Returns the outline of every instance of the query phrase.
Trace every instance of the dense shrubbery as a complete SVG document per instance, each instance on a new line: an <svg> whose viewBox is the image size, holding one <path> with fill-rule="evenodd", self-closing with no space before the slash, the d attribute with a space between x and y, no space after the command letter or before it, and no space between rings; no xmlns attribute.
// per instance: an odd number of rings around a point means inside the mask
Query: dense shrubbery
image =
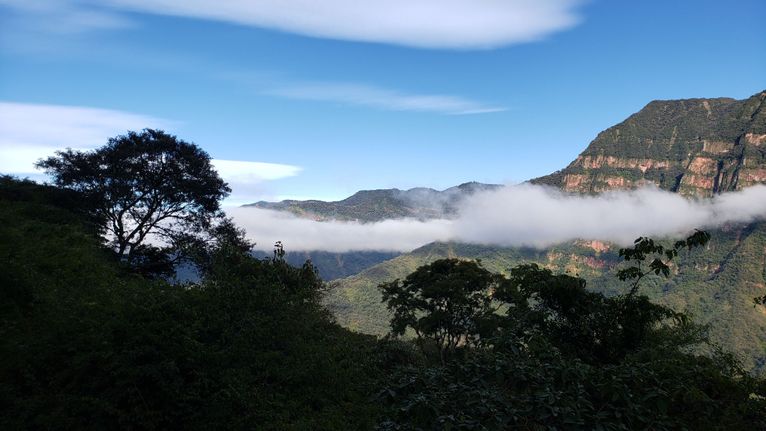
<svg viewBox="0 0 766 431"><path fill-rule="evenodd" d="M750 380L726 358L711 359L669 352L654 358L639 355L613 365L593 365L562 354L553 346L547 346L548 350L519 351L510 350L473 352L462 359L425 367L411 367L401 370L380 396L391 406L379 429L392 430L466 429L477 430L522 429L531 430L558 429L607 429L622 430L645 429L761 429L765 426L763 401L749 398L756 383Z"/></svg>
<svg viewBox="0 0 766 431"><path fill-rule="evenodd" d="M120 264L77 215L55 203L68 193L4 178L0 209L0 283L4 300L0 304L0 428L79 429L338 429L371 428L376 418L376 406L368 401L377 382L376 345L374 338L351 333L334 324L318 302L321 284L312 267L294 268L279 260L255 260L230 243L220 241L207 257L210 266L203 281L196 285L173 285L163 281L145 279Z"/></svg>
<svg viewBox="0 0 766 431"><path fill-rule="evenodd" d="M683 315L653 303L638 293L636 283L628 294L610 297L585 290L585 280L567 275L556 275L533 264L512 269L508 278L492 274L475 262L442 260L420 268L404 280L380 286L393 313L392 333L403 334L406 326L414 330L423 358L423 365L402 368L380 395L390 406L381 429L413 430L426 429L749 429L766 427L765 383L749 376L731 355L719 352L707 357L694 354L691 348L706 341L703 328L693 324ZM633 248L624 251L632 260L639 251L640 261L656 252L663 254L656 244L648 250L648 240L640 239ZM706 240L704 233L699 233L671 250ZM647 270L663 272L667 262L656 260ZM487 312L489 297L498 312ZM433 286L441 286L438 296L433 293ZM457 345L449 342L452 338L464 341ZM635 271L625 271L626 278L632 274L639 278Z"/></svg>
<svg viewBox="0 0 766 431"><path fill-rule="evenodd" d="M145 275L134 265L127 265L103 244L87 206L78 193L7 178L0 179L0 422L2 429L269 429L328 430L364 429L401 430L458 429L766 429L765 383L750 378L728 354L694 355L690 347L704 341L704 329L691 324L683 315L654 304L639 294L609 297L586 290L584 280L530 265L517 267L506 277L490 273L475 262L445 260L420 268L403 282L388 283L388 299L402 307L393 332L400 334L416 329L421 338L415 342L373 338L349 332L335 324L320 302L324 286L311 265L295 268L278 259L253 259L235 226L224 223L207 233L211 240L188 253L203 274L200 283L179 285Z"/></svg>

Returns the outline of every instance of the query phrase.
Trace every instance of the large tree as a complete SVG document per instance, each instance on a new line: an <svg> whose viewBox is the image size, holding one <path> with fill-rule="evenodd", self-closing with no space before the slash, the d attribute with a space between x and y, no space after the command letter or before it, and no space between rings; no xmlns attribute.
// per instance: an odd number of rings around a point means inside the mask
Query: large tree
<svg viewBox="0 0 766 431"><path fill-rule="evenodd" d="M153 248L147 242L166 245L178 243L179 238L188 238L206 231L214 220L223 217L219 202L230 193L230 189L213 168L210 156L195 144L186 142L161 130L145 129L140 132L132 132L109 139L107 145L92 151L82 152L69 149L57 152L56 156L39 161L37 165L51 175L56 185L82 192L93 204L93 211L103 227L108 241L112 243L120 258L130 263Z"/></svg>

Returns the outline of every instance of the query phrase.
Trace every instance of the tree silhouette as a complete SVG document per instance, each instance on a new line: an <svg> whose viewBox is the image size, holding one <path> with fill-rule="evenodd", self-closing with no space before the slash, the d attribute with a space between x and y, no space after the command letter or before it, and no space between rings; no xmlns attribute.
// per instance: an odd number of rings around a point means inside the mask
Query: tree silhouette
<svg viewBox="0 0 766 431"><path fill-rule="evenodd" d="M633 247L619 249L619 255L627 262L635 262L634 266L622 269L617 272L617 277L622 281L632 280L628 296L632 297L637 293L642 279L646 276L652 274L668 277L670 273L670 262L678 256L679 251L685 248L689 250L693 248L705 246L709 241L711 237L707 231L697 230L684 240L676 241L672 247L666 247L647 237L640 237L635 240ZM643 265L649 258L653 258L647 265Z"/></svg>
<svg viewBox="0 0 766 431"><path fill-rule="evenodd" d="M140 132L132 132L109 139L106 145L93 151L85 152L70 150L57 152L55 156L39 161L37 165L51 175L56 185L81 192L94 203L92 211L99 221L108 241L113 245L120 258L130 264L140 256L155 255L146 240L167 245L203 232L210 227L213 221L222 217L219 201L230 193L230 189L213 168L209 155L197 146L159 130L145 129Z"/></svg>
<svg viewBox="0 0 766 431"><path fill-rule="evenodd" d="M452 355L458 347L475 345L480 339L483 333L496 322L495 308L489 293L497 288L503 277L486 270L478 262L453 259L442 259L420 267L402 282L398 280L380 285L384 301L392 312L391 331L394 335L403 335L408 327L412 329L421 341L428 340L432 342L439 352L439 356L442 362Z"/></svg>

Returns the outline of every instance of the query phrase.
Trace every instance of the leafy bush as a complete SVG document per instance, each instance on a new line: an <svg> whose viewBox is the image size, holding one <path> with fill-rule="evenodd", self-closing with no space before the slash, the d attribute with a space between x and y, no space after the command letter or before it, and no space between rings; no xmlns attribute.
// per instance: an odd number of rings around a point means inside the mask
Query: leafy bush
<svg viewBox="0 0 766 431"><path fill-rule="evenodd" d="M79 216L36 195L48 189L8 180L4 183L0 211L0 284L5 301L0 302L0 429L357 429L372 428L378 407L368 399L378 384L381 351L372 337L354 334L337 326L319 304L321 283L312 267L294 268L281 261L252 259L240 248L222 242L206 256L211 267L200 284L175 285L159 280L149 280L121 268Z"/></svg>

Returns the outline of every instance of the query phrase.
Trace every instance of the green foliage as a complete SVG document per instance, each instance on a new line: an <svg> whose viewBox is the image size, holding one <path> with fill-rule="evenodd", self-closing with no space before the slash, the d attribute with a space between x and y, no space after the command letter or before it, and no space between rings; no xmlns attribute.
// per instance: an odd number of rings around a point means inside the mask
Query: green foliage
<svg viewBox="0 0 766 431"><path fill-rule="evenodd" d="M671 336L678 347L700 342L696 329L683 314L653 303L643 296L625 295L609 297L586 290L586 280L564 274L554 275L551 271L532 264L516 267L510 271L509 282L502 284L503 289L495 293L494 298L504 304L507 311L505 320L500 324L505 328L503 343L528 344L531 338L543 338L563 352L589 363L617 363L633 352L667 342Z"/></svg>
<svg viewBox="0 0 766 431"><path fill-rule="evenodd" d="M701 247L707 244L712 236L707 232L698 230L684 240L676 241L672 248L664 246L649 238L641 237L635 240L633 247L620 249L618 254L626 261L633 261L636 265L617 271L617 276L621 281L634 280L628 295L632 296L637 293L640 281L646 276L652 273L666 277L670 276L670 262L678 256L679 251L685 248L689 250L696 247ZM648 258L652 258L645 269L641 266Z"/></svg>
<svg viewBox="0 0 766 431"><path fill-rule="evenodd" d="M766 283L766 263L763 252L766 247L766 223L756 222L711 231L712 238L706 246L690 252L681 252L674 258L669 278L652 273L642 278L640 292L653 302L684 313L695 323L708 326L711 342L735 353L749 371L758 374L766 370L766 315L762 306L754 307L753 297L763 297ZM511 248L449 243L433 243L367 269L355 276L333 282L325 301L340 323L356 331L380 335L386 334L390 317L377 286L397 278L402 279L420 266L443 258L480 259L484 267L493 272L509 275L509 269L522 264L535 263L552 271L576 275L588 281L587 289L611 297L627 293L631 288L615 276L627 264L614 244L603 244L610 248L597 250L578 241L543 249Z"/></svg>
<svg viewBox="0 0 766 431"><path fill-rule="evenodd" d="M691 324L684 315L652 303L644 296L629 294L610 298L585 290L585 280L567 275L556 275L535 265L523 265L511 270L508 280L501 276L493 280L492 298L506 312L494 320L483 314L483 320L497 323L497 331L459 356L453 355L434 366L431 360L417 366L402 367L379 396L390 407L378 428L384 430L456 429L496 430L509 429L758 429L766 426L765 383L749 376L731 355L717 352L705 357L690 353L689 347L704 341L704 329ZM458 260L441 260L420 268L411 275L425 284L455 279L465 283L478 280L476 276L467 277L454 270ZM640 262L656 252L663 253L651 240L639 240L640 246L624 253ZM475 287L452 290L449 303L464 303L465 299L454 296L489 295L489 289ZM392 331L402 333L400 325L413 326L418 323L411 316L403 321L392 320ZM420 308L420 319L428 319L429 313L440 314L441 310ZM708 240L705 233L686 241L684 246ZM395 290L401 296L399 282L382 287ZM440 268L439 277L429 277L433 268Z"/></svg>
<svg viewBox="0 0 766 431"><path fill-rule="evenodd" d="M421 342L429 339L439 352L439 359L443 361L454 354L458 346L474 347L479 339L493 324L496 310L493 306L489 292L497 288L503 277L490 273L477 262L445 259L420 267L402 282L398 280L380 285L386 305L393 313L390 332L394 335L403 335L408 328L413 330Z"/></svg>
<svg viewBox="0 0 766 431"><path fill-rule="evenodd" d="M379 408L368 400L376 390L385 358L374 338L351 333L334 324L319 303L322 284L311 266L296 268L279 261L253 259L234 241L219 241L207 252L205 278L199 284L177 285L147 279L119 267L82 217L47 199L56 190L4 178L0 194L0 287L4 300L0 302L0 429L223 429L310 430L371 429Z"/></svg>
<svg viewBox="0 0 766 431"><path fill-rule="evenodd" d="M146 244L146 240L153 237L171 244L188 239L207 230L213 219L221 217L219 201L231 191L213 168L208 154L198 147L158 130L146 129L139 133L133 132L110 139L105 146L90 152L82 152L71 150L59 151L56 156L38 162L37 166L42 168L53 177L56 185L80 192L89 202L93 202L93 213L112 241L119 256L130 263L152 260L168 252ZM161 262L161 269L165 270L169 262ZM179 248L171 251L177 255Z"/></svg>
<svg viewBox="0 0 766 431"><path fill-rule="evenodd" d="M671 430L682 429L707 430L762 429L766 426L766 402L752 395L757 389L757 382L731 365L727 357L707 358L666 351L652 359L633 357L618 364L606 365L592 365L559 354L541 351L532 353L505 351L501 352L480 352L461 361L452 361L444 365L404 368L395 375L393 381L378 396L389 407L387 416L379 425L378 430L427 430L431 429L490 430L518 429L523 430L565 429L570 430L629 430L638 429Z"/></svg>
<svg viewBox="0 0 766 431"><path fill-rule="evenodd" d="M418 326L423 334L452 334L442 338L451 353L434 362L429 349L416 350L410 343L355 334L336 326L321 303L325 288L312 265L290 266L279 252L273 259L253 259L239 229L228 221L209 232L213 240L195 248L203 279L198 283L179 285L145 278L116 264L111 251L101 245L96 226L80 209L78 193L0 177L0 292L5 300L0 303L0 428L5 429L248 429L283 430L408 429L758 429L766 427L765 383L745 373L731 355L715 352L703 357L688 349L703 338L701 328L639 294L607 297L586 289L585 280L532 265L517 266L504 278L473 262L451 259L439 260L388 286L405 328ZM678 254L677 260L699 258Z"/></svg>
<svg viewBox="0 0 766 431"><path fill-rule="evenodd" d="M402 253L397 252L381 251L361 251L333 252L317 250L307 251L295 251L287 249L284 257L287 262L295 266L299 266L309 260L315 265L321 278L326 281L334 280L355 275L368 268L380 263L396 257ZM263 251L253 251L253 256L261 258L265 258L271 255Z"/></svg>

